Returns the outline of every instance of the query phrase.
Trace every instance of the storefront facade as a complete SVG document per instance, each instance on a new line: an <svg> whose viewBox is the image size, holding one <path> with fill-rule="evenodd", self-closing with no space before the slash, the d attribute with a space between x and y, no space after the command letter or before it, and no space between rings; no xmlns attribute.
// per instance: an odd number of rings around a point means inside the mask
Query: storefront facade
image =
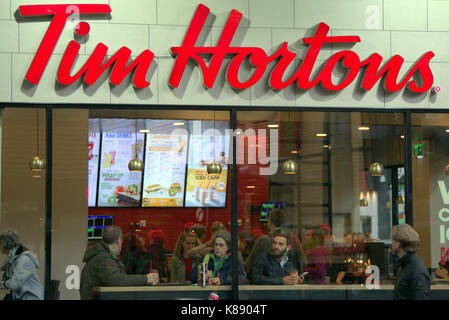
<svg viewBox="0 0 449 320"><path fill-rule="evenodd" d="M238 241L240 232L250 232L252 239L269 232L265 214L276 207L286 213L285 227L309 249L304 236L314 226L329 226L337 244L347 255L337 258L329 247L325 280L303 291L259 286L250 281L240 285L234 276L221 297L256 299L276 297L313 298L341 296L342 291L359 294L350 287L365 276L366 263L378 266L380 283L388 287L396 272L391 249L392 226L408 222L422 236L418 256L432 272L447 259L447 174L446 135L449 129L448 92L445 85L449 80L449 23L443 18L449 7L445 1L417 0L412 7L407 1L356 0L336 1L322 0L244 1L108 0L82 2L22 0L0 3L0 64L4 76L0 78L0 100L2 104L1 229L15 228L27 247L37 253L41 265L40 276L50 299L50 280L60 280L61 299L78 299L78 275L83 266L82 258L89 242L100 237L88 228L97 227L95 217L105 217L123 229L125 235L142 235L147 247L155 243L154 231L158 231L167 255L160 261L161 278L170 283L170 261L179 235L190 221L207 227L205 241L210 240L212 223L219 220L233 236L232 251L247 254ZM112 163L114 140L108 133L131 133L125 145L143 146L144 172L126 185L137 185L138 198L134 204L117 206L121 186L105 179ZM193 158L202 151L206 129L217 129L223 143L213 143L213 154L222 157L221 187L207 185L200 195L194 193L203 188L197 179L206 168ZM175 173L173 165L167 167L158 144L176 129L181 129L178 156L185 160ZM45 160L46 170L35 173L27 165L36 152ZM151 197L150 187L159 184L171 194L167 197ZM180 177L179 185L162 185L168 167L173 181ZM179 298L167 289L149 288L169 299ZM192 297L201 298L213 289L198 288ZM231 255L233 275L237 275L238 254ZM341 257L345 275L339 280L337 261ZM384 168L378 176L371 165L377 162ZM366 291L357 297L374 298L378 293ZM349 246L363 243L363 250L348 251ZM146 294L125 295L120 297L147 298ZM134 64L126 68L130 56ZM113 196L105 191L116 190Z"/></svg>

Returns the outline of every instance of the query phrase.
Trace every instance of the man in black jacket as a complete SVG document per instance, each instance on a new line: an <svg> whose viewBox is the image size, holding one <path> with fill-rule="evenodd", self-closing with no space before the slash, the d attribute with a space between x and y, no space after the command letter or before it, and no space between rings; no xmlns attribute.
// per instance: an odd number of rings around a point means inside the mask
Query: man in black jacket
<svg viewBox="0 0 449 320"><path fill-rule="evenodd" d="M298 271L296 267L295 256L289 253L290 245L290 238L287 232L279 230L272 233L272 250L269 252L259 254L255 259L252 266L252 280L253 284L268 285L295 285L303 282L304 278L303 276L298 276Z"/></svg>
<svg viewBox="0 0 449 320"><path fill-rule="evenodd" d="M415 253L418 249L420 242L419 235L412 227L407 224L403 224L394 227L392 241L392 250L395 255L399 257L399 262L400 268L394 290L394 300L428 300L430 297L430 280L429 273L427 269Z"/></svg>

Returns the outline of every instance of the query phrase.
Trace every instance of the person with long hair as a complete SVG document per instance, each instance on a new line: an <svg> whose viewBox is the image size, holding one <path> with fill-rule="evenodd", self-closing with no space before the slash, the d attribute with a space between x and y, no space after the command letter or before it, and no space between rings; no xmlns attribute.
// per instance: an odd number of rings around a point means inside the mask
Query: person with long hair
<svg viewBox="0 0 449 320"><path fill-rule="evenodd" d="M325 235L323 229L319 226L314 227L308 227L305 234L304 239L304 252L307 258L307 266L305 270L308 274L306 278L310 283L321 284L325 283L328 261L328 253L324 246L324 241Z"/></svg>
<svg viewBox="0 0 449 320"><path fill-rule="evenodd" d="M200 241L197 236L195 232L189 231L183 231L179 236L174 249L172 262L171 266L170 283L183 283L188 280L188 276L192 270L192 266L193 264L192 260L187 257L187 252L194 247L200 245Z"/></svg>

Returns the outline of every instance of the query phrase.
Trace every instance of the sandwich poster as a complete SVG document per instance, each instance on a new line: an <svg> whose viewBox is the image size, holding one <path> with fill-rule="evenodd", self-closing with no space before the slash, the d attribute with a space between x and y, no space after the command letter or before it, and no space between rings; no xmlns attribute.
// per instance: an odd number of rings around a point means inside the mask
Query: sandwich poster
<svg viewBox="0 0 449 320"><path fill-rule="evenodd" d="M102 146L100 166L99 191L98 194L98 206L110 207L129 206L139 206L141 197L141 186L142 172L130 172L127 165L137 152L138 159L143 160L143 154L144 134L137 134L137 144L136 141L136 132L130 132L124 133L118 132L103 132L102 139Z"/></svg>
<svg viewBox="0 0 449 320"><path fill-rule="evenodd" d="M142 207L182 207L184 202L185 175L188 144L188 135L184 134L175 135L173 134L156 134L148 133L145 159L145 169Z"/></svg>
<svg viewBox="0 0 449 320"><path fill-rule="evenodd" d="M190 135L189 159L186 188L186 197L185 201L186 207L226 207L226 195L228 172L228 166L230 139L228 135L221 135L207 134L203 133L202 135ZM222 173L218 175L209 175L207 172L207 166L214 161L222 166Z"/></svg>
<svg viewBox="0 0 449 320"><path fill-rule="evenodd" d="M88 197L88 206L93 208L96 204L97 179L99 162L99 154L100 132L89 132L88 137Z"/></svg>

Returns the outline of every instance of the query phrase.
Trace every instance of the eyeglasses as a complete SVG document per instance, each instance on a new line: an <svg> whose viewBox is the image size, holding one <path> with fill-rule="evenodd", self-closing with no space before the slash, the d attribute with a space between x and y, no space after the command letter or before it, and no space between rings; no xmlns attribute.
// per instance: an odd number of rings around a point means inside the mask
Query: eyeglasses
<svg viewBox="0 0 449 320"><path fill-rule="evenodd" d="M215 242L214 247L224 247L227 245L223 243L216 243Z"/></svg>

